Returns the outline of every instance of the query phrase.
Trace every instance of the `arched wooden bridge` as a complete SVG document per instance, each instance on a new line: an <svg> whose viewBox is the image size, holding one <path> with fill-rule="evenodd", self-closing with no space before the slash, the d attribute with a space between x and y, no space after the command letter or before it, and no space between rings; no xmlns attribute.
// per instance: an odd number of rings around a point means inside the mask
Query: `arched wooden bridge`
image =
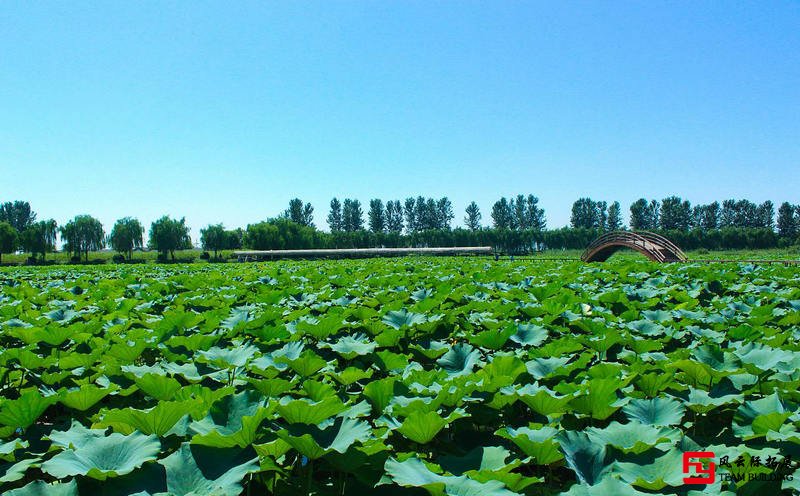
<svg viewBox="0 0 800 496"><path fill-rule="evenodd" d="M688 259L680 248L668 239L660 235L645 231L612 231L604 234L595 239L586 249L580 259L585 262L605 261L617 251L623 248L629 248L640 252L652 261L661 262L682 262Z"/></svg>

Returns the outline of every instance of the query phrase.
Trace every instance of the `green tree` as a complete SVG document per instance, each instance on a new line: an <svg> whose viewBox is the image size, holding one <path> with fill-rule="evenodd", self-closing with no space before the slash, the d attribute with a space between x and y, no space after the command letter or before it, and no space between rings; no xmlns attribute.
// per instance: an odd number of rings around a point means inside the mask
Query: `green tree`
<svg viewBox="0 0 800 496"><path fill-rule="evenodd" d="M719 226L719 220L720 204L716 201L710 204L695 206L693 210L693 224L695 227L705 231L716 230Z"/></svg>
<svg viewBox="0 0 800 496"><path fill-rule="evenodd" d="M597 204L590 198L580 198L573 203L570 222L573 228L579 228L590 229L599 227L599 214Z"/></svg>
<svg viewBox="0 0 800 496"><path fill-rule="evenodd" d="M218 251L228 247L229 237L222 224L209 225L200 230L201 240L201 244L204 250L210 250L214 252L214 258L218 258Z"/></svg>
<svg viewBox="0 0 800 496"><path fill-rule="evenodd" d="M254 224L248 225L244 237L244 244L250 248L260 250L299 249L309 249L318 247L321 243L320 233L314 227L298 224L286 218L277 218Z"/></svg>
<svg viewBox="0 0 800 496"><path fill-rule="evenodd" d="M733 199L723 200L719 216L719 228L736 227L737 219L737 202Z"/></svg>
<svg viewBox="0 0 800 496"><path fill-rule="evenodd" d="M151 224L149 235L149 239L150 247L158 251L164 258L169 253L174 261L176 250L183 249L191 246L191 240L189 234L189 228L185 222L185 217L179 220L173 219L165 215Z"/></svg>
<svg viewBox="0 0 800 496"><path fill-rule="evenodd" d="M97 219L89 215L78 215L60 229L61 237L66 251L78 257L82 255L87 262L89 251L97 251L105 248L105 233L101 222Z"/></svg>
<svg viewBox="0 0 800 496"><path fill-rule="evenodd" d="M45 260L46 253L54 251L58 227L56 222L52 219L31 223L20 236L20 241L25 251L30 253L35 258L37 254L41 254L41 261Z"/></svg>
<svg viewBox="0 0 800 496"><path fill-rule="evenodd" d="M508 201L504 196L493 205L491 214L493 225L495 229L511 229L513 224L513 213L510 205Z"/></svg>
<svg viewBox="0 0 800 496"><path fill-rule="evenodd" d="M607 201L595 201L595 206L597 213L597 227L603 230L608 230L608 220Z"/></svg>
<svg viewBox="0 0 800 496"><path fill-rule="evenodd" d="M288 209L284 212L283 216L288 219L297 224L305 226L313 227L313 206L309 203L303 204L302 200L298 198L290 200Z"/></svg>
<svg viewBox="0 0 800 496"><path fill-rule="evenodd" d="M383 202L379 199L372 199L370 202L370 207L368 213L368 223L370 231L374 233L382 233L385 229L385 212Z"/></svg>
<svg viewBox="0 0 800 496"><path fill-rule="evenodd" d="M524 229L531 229L535 231L541 231L546 228L545 213L543 209L538 206L538 198L530 193L525 200L525 213L524 217L525 221Z"/></svg>
<svg viewBox="0 0 800 496"><path fill-rule="evenodd" d="M481 215L479 208L476 202L472 201L466 208L466 215L464 219L464 222L467 228L471 231L476 231L480 229L480 225Z"/></svg>
<svg viewBox="0 0 800 496"><path fill-rule="evenodd" d="M7 253L12 253L16 250L19 243L19 235L16 229L8 222L2 221L0 224L0 262L2 262L2 254Z"/></svg>
<svg viewBox="0 0 800 496"><path fill-rule="evenodd" d="M800 213L800 207L794 206L787 202L783 202L780 206L778 210L777 227L779 235L783 238L792 239L798 234L798 217Z"/></svg>
<svg viewBox="0 0 800 496"><path fill-rule="evenodd" d="M329 226L331 232L338 232L343 230L343 223L342 208L341 203L338 199L334 197L330 203L330 210L327 218L327 222Z"/></svg>
<svg viewBox="0 0 800 496"><path fill-rule="evenodd" d="M512 222L513 228L523 230L527 228L527 222L525 213L526 209L526 201L523 194L519 194L510 200L510 208L512 212Z"/></svg>
<svg viewBox="0 0 800 496"><path fill-rule="evenodd" d="M630 205L630 227L634 230L648 230L657 229L659 224L659 204L655 199L648 203L646 199L642 198Z"/></svg>
<svg viewBox="0 0 800 496"><path fill-rule="evenodd" d="M774 218L775 214L774 205L769 199L757 207L756 213L757 221L755 227L773 229L775 225Z"/></svg>
<svg viewBox="0 0 800 496"><path fill-rule="evenodd" d="M132 260L132 253L134 249L141 249L144 244L143 240L144 228L137 218L125 217L116 221L109 236L109 243L114 250L122 254L127 254L129 260Z"/></svg>
<svg viewBox="0 0 800 496"><path fill-rule="evenodd" d="M436 202L433 198L426 198L419 196L416 203L417 213L417 217L421 230L430 230L437 229L439 225L438 212Z"/></svg>
<svg viewBox="0 0 800 496"><path fill-rule="evenodd" d="M436 205L435 209L436 215L435 228L447 230L451 229L451 222L455 216L453 210L452 204L448 197L443 197L436 201Z"/></svg>
<svg viewBox="0 0 800 496"><path fill-rule="evenodd" d="M419 231L419 225L416 213L416 200L412 197L410 197L405 200L404 207L405 225L407 233L411 233Z"/></svg>
<svg viewBox="0 0 800 496"><path fill-rule="evenodd" d="M362 230L364 225L363 214L360 201L356 199L345 199L343 205L343 230L347 232L353 232Z"/></svg>
<svg viewBox="0 0 800 496"><path fill-rule="evenodd" d="M388 232L400 234L404 228L403 222L403 209L400 200L393 201L389 200L386 205L386 228Z"/></svg>
<svg viewBox="0 0 800 496"><path fill-rule="evenodd" d="M671 196L661 201L659 220L660 228L666 230L677 230L688 231L691 224L691 204L687 201L682 201L680 197L675 196Z"/></svg>
<svg viewBox="0 0 800 496"><path fill-rule="evenodd" d="M621 207L619 201L614 201L608 208L608 214L606 224L607 230L612 231L621 229L622 225L621 214Z"/></svg>
<svg viewBox="0 0 800 496"><path fill-rule="evenodd" d="M7 222L19 233L23 232L35 222L36 215L32 210L28 201L15 201L13 202L5 202L0 205L0 222Z"/></svg>

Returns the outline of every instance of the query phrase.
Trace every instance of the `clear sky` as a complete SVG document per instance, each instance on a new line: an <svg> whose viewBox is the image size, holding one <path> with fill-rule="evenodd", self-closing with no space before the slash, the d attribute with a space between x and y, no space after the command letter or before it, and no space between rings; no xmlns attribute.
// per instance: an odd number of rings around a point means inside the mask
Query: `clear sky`
<svg viewBox="0 0 800 496"><path fill-rule="evenodd" d="M331 197L399 199L419 195L451 198L460 225L468 201L477 200L487 224L492 203L502 195L537 194L552 228L568 224L571 203L580 196L621 201L627 222L628 205L638 197L661 198L675 193L695 203L734 197L800 203L800 3L793 1L745 2L636 1L536 2L325 1L321 2L8 2L0 4L0 200L28 199L41 218L54 218L61 224L76 214L91 213L109 228L118 217L134 215L147 224L164 213L186 217L196 241L200 227L217 221L234 228L279 214L293 196L314 204L317 225L326 229L325 217Z"/></svg>

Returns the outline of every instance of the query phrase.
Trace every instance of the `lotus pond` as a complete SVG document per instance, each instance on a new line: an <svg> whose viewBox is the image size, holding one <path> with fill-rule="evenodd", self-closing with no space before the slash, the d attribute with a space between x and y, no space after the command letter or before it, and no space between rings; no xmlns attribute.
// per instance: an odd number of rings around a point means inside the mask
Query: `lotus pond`
<svg viewBox="0 0 800 496"><path fill-rule="evenodd" d="M208 495L267 494L290 495L407 494L508 496L514 494L625 495L654 494L793 494L800 485L791 475L800 456L800 269L783 266L659 264L630 259L589 266L576 262L497 262L471 258L409 259L154 266L18 268L0 270L0 492L11 495L139 494ZM712 484L684 484L684 452L713 451L716 477Z"/></svg>

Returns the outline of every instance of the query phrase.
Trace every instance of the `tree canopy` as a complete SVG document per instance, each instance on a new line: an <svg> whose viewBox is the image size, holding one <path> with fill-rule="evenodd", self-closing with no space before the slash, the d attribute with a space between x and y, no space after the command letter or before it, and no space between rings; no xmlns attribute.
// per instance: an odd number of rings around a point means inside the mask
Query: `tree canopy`
<svg viewBox="0 0 800 496"><path fill-rule="evenodd" d="M144 228L137 218L126 217L116 221L109 236L109 242L112 248L116 251L123 254L127 254L129 261L132 257L132 253L134 249L142 249L143 243Z"/></svg>
<svg viewBox="0 0 800 496"><path fill-rule="evenodd" d="M191 239L189 235L189 228L185 222L185 217L179 220L173 219L168 216L163 216L151 224L149 236L150 247L158 251L165 257L168 252L172 259L175 260L175 250L191 248Z"/></svg>

